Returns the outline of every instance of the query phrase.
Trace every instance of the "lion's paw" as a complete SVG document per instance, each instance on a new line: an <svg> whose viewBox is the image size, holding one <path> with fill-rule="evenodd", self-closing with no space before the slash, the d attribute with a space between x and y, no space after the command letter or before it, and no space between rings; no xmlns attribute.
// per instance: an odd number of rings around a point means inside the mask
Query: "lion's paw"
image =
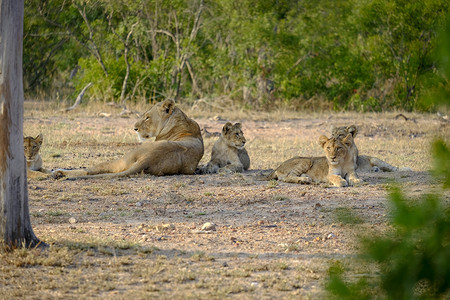
<svg viewBox="0 0 450 300"><path fill-rule="evenodd" d="M51 172L51 174L52 178L56 179L60 179L65 177L65 175L62 169L58 169Z"/></svg>
<svg viewBox="0 0 450 300"><path fill-rule="evenodd" d="M341 180L336 182L334 182L334 185L337 187L346 187L348 186L348 182L344 179Z"/></svg>
<svg viewBox="0 0 450 300"><path fill-rule="evenodd" d="M236 172L233 172L230 168L224 167L223 168L219 168L217 171L218 174L224 175L228 175L234 173Z"/></svg>
<svg viewBox="0 0 450 300"><path fill-rule="evenodd" d="M309 175L305 174L302 174L299 178L298 182L296 183L302 183L307 184L312 183L312 179Z"/></svg>
<svg viewBox="0 0 450 300"><path fill-rule="evenodd" d="M354 178L349 180L351 185L353 185L353 186L362 184L364 181L362 179L358 178Z"/></svg>

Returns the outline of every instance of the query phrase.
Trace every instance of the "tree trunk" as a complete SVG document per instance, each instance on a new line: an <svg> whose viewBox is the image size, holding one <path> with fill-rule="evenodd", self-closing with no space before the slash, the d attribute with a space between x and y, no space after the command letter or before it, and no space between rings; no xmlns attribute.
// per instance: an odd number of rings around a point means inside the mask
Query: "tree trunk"
<svg viewBox="0 0 450 300"><path fill-rule="evenodd" d="M28 193L26 171L26 163L24 155L23 140L23 82L22 71L23 34L24 0L0 0L0 242L9 247L34 247L40 244L39 239L34 235L31 225L28 206Z"/></svg>

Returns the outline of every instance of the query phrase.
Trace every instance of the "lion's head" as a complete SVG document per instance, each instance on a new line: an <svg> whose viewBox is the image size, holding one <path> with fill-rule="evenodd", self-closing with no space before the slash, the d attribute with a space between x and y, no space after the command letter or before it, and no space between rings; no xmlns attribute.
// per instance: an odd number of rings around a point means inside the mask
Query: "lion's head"
<svg viewBox="0 0 450 300"><path fill-rule="evenodd" d="M350 132L347 136L342 139L340 138L332 137L328 139L326 136L320 136L319 142L323 149L324 149L327 160L330 165L335 166L342 165L352 158L347 155L353 142L352 134L351 136Z"/></svg>
<svg viewBox="0 0 450 300"><path fill-rule="evenodd" d="M331 131L332 137L340 138L342 139L346 137L349 133L352 135L353 139L355 138L358 132L356 127L355 125L351 125L349 126L333 126L331 127Z"/></svg>
<svg viewBox="0 0 450 300"><path fill-rule="evenodd" d="M355 169L357 168L357 164L358 150L354 140L358 132L358 131L355 125L351 125L349 126L341 126L337 127L333 126L331 129L332 137L342 139L344 139L349 133L352 137L352 143L349 149L349 155L353 157L353 158Z"/></svg>
<svg viewBox="0 0 450 300"><path fill-rule="evenodd" d="M154 137L158 140L178 140L184 137L192 137L202 139L200 129L197 123L186 116L175 104L173 100L168 99L162 102L155 104L152 108L145 112L139 120L135 124L134 129L138 135L139 140L142 142Z"/></svg>
<svg viewBox="0 0 450 300"><path fill-rule="evenodd" d="M40 134L34 138L30 136L24 137L24 153L27 160L28 161L33 161L39 153L39 151L43 141L43 137L42 134Z"/></svg>
<svg viewBox="0 0 450 300"><path fill-rule="evenodd" d="M134 129L138 135L139 140L142 142L147 140L158 135L161 131L163 127L165 122L170 116L174 110L175 104L173 100L167 100L162 102L155 104L152 108L145 112L139 120L135 124Z"/></svg>
<svg viewBox="0 0 450 300"><path fill-rule="evenodd" d="M227 122L224 126L222 130L222 137L226 143L228 145L235 148L239 149L243 149L245 145L246 141L246 140L243 133L241 124L236 122L233 126L233 124L229 122Z"/></svg>

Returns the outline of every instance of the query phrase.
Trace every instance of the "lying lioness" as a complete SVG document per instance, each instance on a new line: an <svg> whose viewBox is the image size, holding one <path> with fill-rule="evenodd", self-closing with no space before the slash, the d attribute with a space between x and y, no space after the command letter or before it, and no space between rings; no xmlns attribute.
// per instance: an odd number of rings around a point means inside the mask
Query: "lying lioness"
<svg viewBox="0 0 450 300"><path fill-rule="evenodd" d="M350 133L353 137L353 141L352 145L349 150L352 157L354 157L355 167L356 172L377 172L381 171L385 172L406 171L413 171L409 168L405 167L399 167L393 166L386 162L376 157L365 155L359 155L358 150L355 143L354 144L354 139L357 135L358 131L355 125L349 126L331 127L332 137L342 138Z"/></svg>
<svg viewBox="0 0 450 300"><path fill-rule="evenodd" d="M319 142L325 152L325 157L294 157L284 162L268 176L267 180L276 179L291 183L329 182L338 187L342 187L350 185L354 185L363 182L357 176L355 172L353 158L350 154L349 150L353 140L352 135L350 133L343 139L333 137L329 139L325 136L319 137Z"/></svg>
<svg viewBox="0 0 450 300"><path fill-rule="evenodd" d="M155 105L142 116L135 124L135 130L141 140L145 140L155 137L155 141L146 141L136 149L124 155L124 157L114 161L105 162L86 169L72 170L64 170L60 169L53 172L53 176L57 178L65 176L70 177L86 178L107 177L120 177L143 172L154 175L191 174L195 172L198 163L202 157L204 152L203 140L201 135L200 128L196 122L185 115L175 104L173 100L166 100Z"/></svg>

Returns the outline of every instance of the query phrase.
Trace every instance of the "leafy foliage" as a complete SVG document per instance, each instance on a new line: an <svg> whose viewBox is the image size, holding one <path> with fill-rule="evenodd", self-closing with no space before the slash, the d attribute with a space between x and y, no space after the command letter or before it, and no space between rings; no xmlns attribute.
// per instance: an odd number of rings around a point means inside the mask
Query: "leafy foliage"
<svg viewBox="0 0 450 300"><path fill-rule="evenodd" d="M380 270L380 275L373 280L362 279L355 283L348 283L343 279L344 271L338 262L330 268L327 289L331 294L340 298L351 299L370 299L378 297L393 299L436 298L447 297L450 293L450 208L447 202L440 199L439 195L433 194L424 195L420 201L416 201L406 198L398 188L393 188L390 195L392 230L388 236L378 237L368 237L362 240L362 256L369 261L376 262ZM438 140L433 143L432 152L434 159L434 175L443 181L444 190L450 188L450 147L444 140ZM446 62L450 48L450 44L446 43L447 51L442 54L441 61ZM445 72L449 70L449 63L444 63L440 66ZM439 93L434 96L438 102L443 102L436 95L443 95Z"/></svg>
<svg viewBox="0 0 450 300"><path fill-rule="evenodd" d="M435 32L442 27L449 8L448 0L413 1L397 0L331 1L244 0L240 1L210 0L167 1L155 0L76 0L72 1L54 0L25 0L24 51L25 85L27 93L32 94L41 91L50 94L56 89L67 94L82 89L89 81L95 84L88 92L92 98L104 100L144 99L168 96L182 98L211 97L227 94L247 107L269 107L277 102L300 107L317 99L327 102L337 110L346 109L369 111L378 111L393 108L431 110L432 106L419 104L417 100L425 91L446 81L447 76L437 70L434 55L438 39Z"/></svg>
<svg viewBox="0 0 450 300"><path fill-rule="evenodd" d="M418 297L435 298L445 295L450 289L450 209L443 207L438 196L434 195L427 195L416 205L410 204L410 200L405 198L398 188L391 193L392 214L391 218L394 230L389 237L374 237L368 238L363 241L363 256L369 260L378 263L380 270L380 277L371 282L365 278L355 283L346 283L342 278L344 271L337 263L329 269L329 282L327 288L333 294L341 298L354 299L374 298L373 292L391 299L410 299Z"/></svg>

